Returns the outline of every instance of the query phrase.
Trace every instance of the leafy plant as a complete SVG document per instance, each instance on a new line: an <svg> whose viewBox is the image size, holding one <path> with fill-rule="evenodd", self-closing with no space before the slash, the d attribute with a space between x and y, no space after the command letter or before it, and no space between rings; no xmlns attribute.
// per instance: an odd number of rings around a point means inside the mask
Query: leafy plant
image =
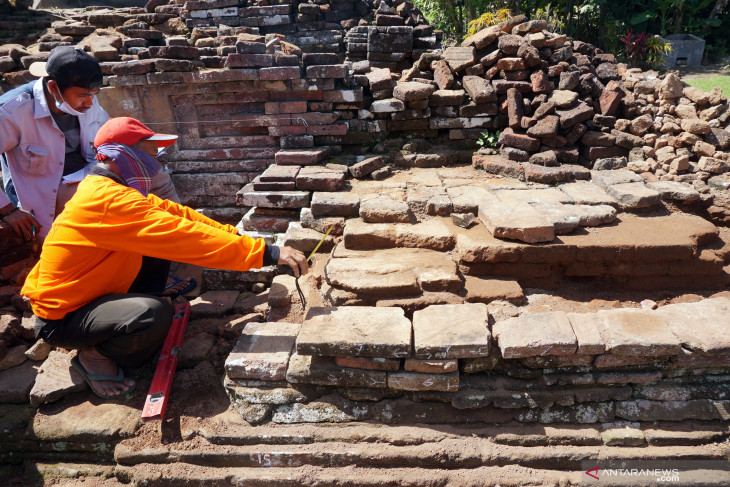
<svg viewBox="0 0 730 487"><path fill-rule="evenodd" d="M619 39L625 45L626 56L630 66L639 68L646 56L646 47L648 36L645 32L635 33L629 29L624 36Z"/></svg>
<svg viewBox="0 0 730 487"><path fill-rule="evenodd" d="M557 13L555 9L551 9L551 4L547 4L544 8L538 8L535 12L533 16L534 19L542 19L547 21L547 30L552 32L563 33L566 27L566 21Z"/></svg>
<svg viewBox="0 0 730 487"><path fill-rule="evenodd" d="M657 68L664 64L665 58L673 49L671 44L656 36L651 36L646 42L646 51L647 51L645 63L647 68Z"/></svg>
<svg viewBox="0 0 730 487"><path fill-rule="evenodd" d="M645 32L636 33L629 29L624 37L619 38L625 47L627 59L631 67L650 68L654 68L662 64L664 56L670 53L672 49L671 44L656 36L649 37Z"/></svg>
<svg viewBox="0 0 730 487"><path fill-rule="evenodd" d="M478 32L486 27L493 26L511 18L513 15L511 10L507 9L501 9L494 12L487 12L467 23L467 32L464 38L466 38Z"/></svg>
<svg viewBox="0 0 730 487"><path fill-rule="evenodd" d="M481 137L477 140L476 144L482 147L497 147L499 138L502 132L498 131L492 132L486 131L481 133Z"/></svg>

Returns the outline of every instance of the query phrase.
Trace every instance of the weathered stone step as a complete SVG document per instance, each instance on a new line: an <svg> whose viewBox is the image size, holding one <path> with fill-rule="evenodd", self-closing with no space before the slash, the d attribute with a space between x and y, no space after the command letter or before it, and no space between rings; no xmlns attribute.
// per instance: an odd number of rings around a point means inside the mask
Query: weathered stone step
<svg viewBox="0 0 730 487"><path fill-rule="evenodd" d="M281 446L313 444L340 443L384 444L396 446L410 446L441 442L446 439L457 439L467 436L492 440L497 443L526 447L559 446L599 446L604 443L603 434L604 430L601 426L582 424L555 424L549 425L508 422L497 425L465 425L453 424L446 428L435 428L418 424L408 425L385 425L374 423L340 423L335 427L316 424L267 425L252 426L230 409L218 415L193 421L189 417L181 423L182 438L189 439L200 437L212 444L225 445L277 445ZM688 420L681 422L666 421L627 423L631 428L641 430L644 434L647 445L654 446L679 446L702 445L721 442L730 435L730 427L725 421L702 421Z"/></svg>
<svg viewBox="0 0 730 487"><path fill-rule="evenodd" d="M342 467L351 466L375 468L470 469L485 467L503 467L513 465L538 469L554 469L568 471L581 471L583 462L629 460L633 461L650 460L661 463L670 461L674 463L690 460L713 460L724 453L724 447L714 444L694 446L652 447L636 448L589 445L583 446L546 446L539 448L494 443L488 439L465 436L421 445L396 446L370 443L337 443L279 446L263 445L230 446L212 444L200 439L140 449L123 441L115 448L115 459L120 465L183 463L216 467ZM718 467L727 460L719 460ZM729 470L726 478L730 479Z"/></svg>
<svg viewBox="0 0 730 487"><path fill-rule="evenodd" d="M615 284L634 289L703 289L722 288L727 282L727 274L721 252L703 248L711 244L713 249L719 246L718 228L700 217L681 214L666 216L644 217L622 213L613 225L586 228L579 233L561 236L554 241L537 246L497 239L482 225L473 226L467 230L457 228L455 253L462 272L468 275L490 275L516 278L524 286L554 287L562 278L589 277L609 279Z"/></svg>
<svg viewBox="0 0 730 487"><path fill-rule="evenodd" d="M409 468L374 469L350 466L330 468L311 467L285 468L222 468L218 469L186 464L160 465L143 464L130 467L118 466L115 471L117 478L136 487L177 487L184 485L207 487L239 486L256 487L299 487L305 485L316 485L320 487L381 487L395 485L403 487L517 487L535 484L536 476L541 485L557 486L560 481L571 477L570 484L561 483L561 485L575 485L580 479L580 474L548 470L538 471L518 466L496 467L482 467L469 470L444 470ZM721 483L703 485L723 485Z"/></svg>

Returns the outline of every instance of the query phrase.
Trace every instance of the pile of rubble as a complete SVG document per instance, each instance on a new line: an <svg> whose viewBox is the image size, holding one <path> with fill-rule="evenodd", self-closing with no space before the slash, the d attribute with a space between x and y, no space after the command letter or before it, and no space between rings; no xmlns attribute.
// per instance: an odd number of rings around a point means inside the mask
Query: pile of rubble
<svg viewBox="0 0 730 487"><path fill-rule="evenodd" d="M725 297L688 304L666 305L655 311L648 309L613 309L590 313L526 313L516 317L493 319L486 304L434 305L415 312L410 320L399 307L310 307L302 325L284 322L248 325L226 363L226 389L236 410L252 425L267 421L279 423L364 421L444 423L473 422L603 423L618 420L635 421L703 419L721 419L715 404L724 403L725 391L717 389L718 371L727 366L728 341L716 341L729 304ZM692 321L701 315L704 324L719 323L697 333ZM687 384L692 392L676 399L671 392ZM444 326L458 316L458 326ZM698 375L685 378L689 367Z"/></svg>
<svg viewBox="0 0 730 487"><path fill-rule="evenodd" d="M360 118L382 122L381 130L440 139L456 146L465 139L473 141L484 137L484 131L501 130L499 141L502 154L515 163L491 168L495 172L523 178L525 163L550 167L562 164L579 164L596 169L627 167L636 172L651 172L666 180L701 181L729 169L730 132L726 130L730 116L727 102L718 87L709 94L683 84L674 72L660 79L654 74L627 69L612 56L589 44L547 31L544 20L528 21L521 15L477 33L464 41L462 45L422 56L415 65L400 76L381 70L370 71L367 75L373 102L368 109L360 112ZM576 175L557 171L553 180L568 179ZM390 78L399 78L396 85Z"/></svg>

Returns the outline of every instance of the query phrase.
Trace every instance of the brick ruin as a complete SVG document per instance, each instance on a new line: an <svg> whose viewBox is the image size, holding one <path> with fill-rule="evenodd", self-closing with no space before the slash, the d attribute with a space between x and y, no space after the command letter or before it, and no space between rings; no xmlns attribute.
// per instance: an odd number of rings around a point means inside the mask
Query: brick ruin
<svg viewBox="0 0 730 487"><path fill-rule="evenodd" d="M236 345L225 361L224 388L236 412L249 424L334 423L365 421L412 423L618 424L637 431L639 422L726 421L730 341L727 333L728 299L725 289L730 281L730 234L697 216L663 214L665 207L707 212L718 223L730 222L730 142L728 101L717 89L708 94L687 86L674 72L664 76L632 70L593 46L546 30L546 22L518 16L442 50L442 37L410 2L313 0L272 5L238 0L151 2L144 8L74 11L39 35L36 47L0 46L4 87L28 81L27 67L58 45L80 43L101 62L106 82L99 99L110 114L134 116L157 130L181 135L166 161L184 203L255 236L311 251L327 229L332 228L304 288L310 306L303 307L291 278L271 268L249 273L203 270L202 281L211 301L195 300L201 362L215 349L213 330ZM591 283L622 291L695 290L711 300L599 311L522 313L527 287L555 289L568 282ZM0 303L26 314L5 313L1 337L9 348L29 340L30 310L17 293L34 251L18 244L2 226ZM39 404L59 398L39 388L3 400ZM500 130L499 147L475 151L483 132ZM116 457L143 463L121 443ZM456 316L464 327L443 329ZM276 337L276 352L264 337ZM691 326L698 315L704 326Z"/></svg>

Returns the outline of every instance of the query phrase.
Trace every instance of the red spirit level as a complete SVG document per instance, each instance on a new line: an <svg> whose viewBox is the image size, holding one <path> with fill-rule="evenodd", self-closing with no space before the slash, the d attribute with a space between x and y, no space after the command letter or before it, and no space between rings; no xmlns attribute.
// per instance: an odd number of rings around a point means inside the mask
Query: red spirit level
<svg viewBox="0 0 730 487"><path fill-rule="evenodd" d="M171 326L162 348L156 369L142 413L142 421L160 420L163 418L168 400L171 387L178 361L178 356L186 329L191 309L190 303L186 301L185 303L176 304L174 310L175 312Z"/></svg>

